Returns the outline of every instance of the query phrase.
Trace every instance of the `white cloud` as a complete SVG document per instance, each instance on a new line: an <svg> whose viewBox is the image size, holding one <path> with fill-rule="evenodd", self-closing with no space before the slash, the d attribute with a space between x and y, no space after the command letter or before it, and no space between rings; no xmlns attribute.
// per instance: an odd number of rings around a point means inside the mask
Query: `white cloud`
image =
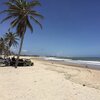
<svg viewBox="0 0 100 100"><path fill-rule="evenodd" d="M23 53L24 51L24 53L29 51L27 50L22 50Z"/></svg>
<svg viewBox="0 0 100 100"><path fill-rule="evenodd" d="M12 46L10 50L16 52L19 50L17 49L16 49L13 47Z"/></svg>
<svg viewBox="0 0 100 100"><path fill-rule="evenodd" d="M12 51L16 53L18 53L19 49L20 48L16 48L12 47L11 50ZM28 52L28 50L24 49L22 49L21 52L23 54Z"/></svg>

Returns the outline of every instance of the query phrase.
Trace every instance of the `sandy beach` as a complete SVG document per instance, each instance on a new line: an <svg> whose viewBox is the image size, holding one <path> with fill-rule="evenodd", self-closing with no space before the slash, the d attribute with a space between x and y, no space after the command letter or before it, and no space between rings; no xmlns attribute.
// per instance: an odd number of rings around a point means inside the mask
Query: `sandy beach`
<svg viewBox="0 0 100 100"><path fill-rule="evenodd" d="M61 0L0 0L1 5L0 14L0 100L100 100L100 0L65 0L59 1Z"/></svg>
<svg viewBox="0 0 100 100"><path fill-rule="evenodd" d="M95 70L84 68L77 67L64 65L53 63L52 63L48 61L44 61L33 58L31 59L34 63L34 66L30 67L19 67L16 69L13 67L0 67L0 100L100 100L100 77L99 79L100 74L100 70Z"/></svg>

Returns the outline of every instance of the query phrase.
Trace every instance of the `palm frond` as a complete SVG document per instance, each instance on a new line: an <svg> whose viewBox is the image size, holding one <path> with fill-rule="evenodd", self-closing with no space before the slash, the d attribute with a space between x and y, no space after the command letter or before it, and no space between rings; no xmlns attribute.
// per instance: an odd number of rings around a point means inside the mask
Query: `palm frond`
<svg viewBox="0 0 100 100"><path fill-rule="evenodd" d="M2 23L7 20L13 18L13 16L8 16L2 20L1 23Z"/></svg>
<svg viewBox="0 0 100 100"><path fill-rule="evenodd" d="M41 18L42 19L45 17L43 16L37 12L32 10L29 12L29 14L34 16L37 17Z"/></svg>
<svg viewBox="0 0 100 100"><path fill-rule="evenodd" d="M28 17L27 20L27 25L31 31L32 32L33 32L33 28L30 22L29 21Z"/></svg>
<svg viewBox="0 0 100 100"><path fill-rule="evenodd" d="M35 23L39 25L42 30L42 26L39 21L32 16L30 16L30 20L31 18Z"/></svg>
<svg viewBox="0 0 100 100"><path fill-rule="evenodd" d="M0 14L4 13L8 13L8 10L4 10L0 12Z"/></svg>
<svg viewBox="0 0 100 100"><path fill-rule="evenodd" d="M41 3L38 1L33 1L28 3L27 2L27 7L30 8L32 8L36 6L41 6Z"/></svg>
<svg viewBox="0 0 100 100"><path fill-rule="evenodd" d="M16 19L14 19L11 23L11 27L13 28L17 26L15 25L17 25L19 21L17 17Z"/></svg>
<svg viewBox="0 0 100 100"><path fill-rule="evenodd" d="M19 2L18 4L17 0L9 2L5 2L5 6L6 5L11 8L14 8L21 9L19 5L18 6ZM16 2L16 3L13 2L17 1ZM18 0L18 1L19 1L20 0Z"/></svg>
<svg viewBox="0 0 100 100"><path fill-rule="evenodd" d="M17 46L18 45L18 41L19 39L17 34L12 32L9 32L5 34L5 38L4 38L6 42L6 43L9 47L10 48L12 46Z"/></svg>

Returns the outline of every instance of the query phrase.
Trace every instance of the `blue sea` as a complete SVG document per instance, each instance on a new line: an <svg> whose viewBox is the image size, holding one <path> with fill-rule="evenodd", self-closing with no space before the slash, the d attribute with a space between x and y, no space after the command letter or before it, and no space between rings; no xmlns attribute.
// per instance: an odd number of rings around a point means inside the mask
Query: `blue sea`
<svg viewBox="0 0 100 100"><path fill-rule="evenodd" d="M100 71L100 57L41 57L45 60L54 61L64 63L62 64L75 65L83 67L86 67L94 69L99 69Z"/></svg>

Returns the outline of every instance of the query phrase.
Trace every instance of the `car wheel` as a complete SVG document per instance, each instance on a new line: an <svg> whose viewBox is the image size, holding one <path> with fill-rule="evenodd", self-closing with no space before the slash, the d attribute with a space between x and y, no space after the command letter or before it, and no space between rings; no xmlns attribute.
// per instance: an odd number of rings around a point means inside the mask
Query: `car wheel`
<svg viewBox="0 0 100 100"><path fill-rule="evenodd" d="M31 63L31 66L33 66L33 63Z"/></svg>

